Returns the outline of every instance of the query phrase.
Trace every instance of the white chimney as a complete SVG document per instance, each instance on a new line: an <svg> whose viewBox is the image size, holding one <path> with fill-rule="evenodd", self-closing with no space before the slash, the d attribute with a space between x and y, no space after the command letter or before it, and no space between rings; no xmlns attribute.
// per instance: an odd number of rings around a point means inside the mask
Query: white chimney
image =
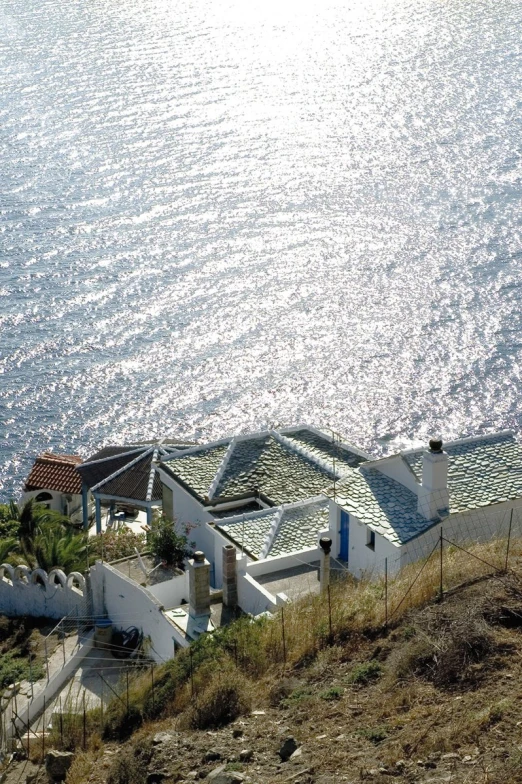
<svg viewBox="0 0 522 784"><path fill-rule="evenodd" d="M188 560L189 584L189 615L193 618L210 615L210 564L206 559L203 552L195 551L193 559Z"/></svg>
<svg viewBox="0 0 522 784"><path fill-rule="evenodd" d="M423 452L422 483L418 492L418 512L427 520L439 520L442 513L447 513L449 505L448 478L448 455L443 450L443 442L439 439L431 439L429 443L429 449Z"/></svg>

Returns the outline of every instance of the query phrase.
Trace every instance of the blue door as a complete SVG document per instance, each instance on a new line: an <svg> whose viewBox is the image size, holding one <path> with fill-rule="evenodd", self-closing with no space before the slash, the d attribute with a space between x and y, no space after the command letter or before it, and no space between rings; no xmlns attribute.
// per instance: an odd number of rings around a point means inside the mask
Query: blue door
<svg viewBox="0 0 522 784"><path fill-rule="evenodd" d="M349 558L349 514L343 510L341 510L340 525L340 551L339 556L342 561L348 562Z"/></svg>

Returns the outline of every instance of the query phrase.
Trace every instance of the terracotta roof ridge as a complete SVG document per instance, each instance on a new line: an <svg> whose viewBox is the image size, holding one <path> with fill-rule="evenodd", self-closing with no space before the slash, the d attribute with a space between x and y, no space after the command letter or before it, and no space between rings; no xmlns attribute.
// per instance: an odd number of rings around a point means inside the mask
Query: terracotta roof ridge
<svg viewBox="0 0 522 784"><path fill-rule="evenodd" d="M58 463L63 465L74 466L82 462L83 462L81 456L77 455L72 455L49 452L43 452L35 458L35 462L37 461Z"/></svg>

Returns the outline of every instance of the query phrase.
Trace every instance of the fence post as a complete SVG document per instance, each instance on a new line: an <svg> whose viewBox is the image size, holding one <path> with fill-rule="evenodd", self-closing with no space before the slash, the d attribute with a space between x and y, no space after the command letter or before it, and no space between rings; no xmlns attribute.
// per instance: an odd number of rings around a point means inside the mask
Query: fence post
<svg viewBox="0 0 522 784"><path fill-rule="evenodd" d="M85 750L86 746L86 717L85 696L85 689L84 687L83 698L83 750Z"/></svg>
<svg viewBox="0 0 522 784"><path fill-rule="evenodd" d="M153 713L155 713L155 706L154 685L154 680L153 665L151 662L151 677L152 697L152 703Z"/></svg>
<svg viewBox="0 0 522 784"><path fill-rule="evenodd" d="M128 666L126 669L126 705L127 715L129 712L129 677Z"/></svg>
<svg viewBox="0 0 522 784"><path fill-rule="evenodd" d="M30 672L31 692L31 696L33 700L34 698L34 686L33 682L32 661L32 651L29 651L29 666Z"/></svg>
<svg viewBox="0 0 522 784"><path fill-rule="evenodd" d="M27 719L27 758L29 761L30 755L30 708L29 699L28 697Z"/></svg>
<svg viewBox="0 0 522 784"><path fill-rule="evenodd" d="M42 759L46 758L45 757L45 718L46 704L46 700L44 696L43 700L43 704L42 725Z"/></svg>
<svg viewBox="0 0 522 784"><path fill-rule="evenodd" d="M387 631L388 625L388 559L386 556L385 561L385 584L384 588L385 606L385 628Z"/></svg>
<svg viewBox="0 0 522 784"><path fill-rule="evenodd" d="M443 599L443 529L441 526L440 533L440 582L439 599L442 603Z"/></svg>
<svg viewBox="0 0 522 784"><path fill-rule="evenodd" d="M63 655L63 659L64 667L66 662L65 643L65 627L63 623L62 625L62 645Z"/></svg>
<svg viewBox="0 0 522 784"><path fill-rule="evenodd" d="M284 663L286 664L286 644L285 631L284 612L284 608L282 605L281 610L282 634L283 656Z"/></svg>
<svg viewBox="0 0 522 784"><path fill-rule="evenodd" d="M506 549L505 566L505 572L509 571L508 570L508 561L509 557L510 541L512 528L513 512L513 507L511 510L508 534L507 545Z"/></svg>
<svg viewBox="0 0 522 784"><path fill-rule="evenodd" d="M101 725L100 730L100 734L104 733L103 732L104 714L104 707L103 696L104 698L103 689L103 680L100 674L100 681L101 687L100 698L101 704L100 717Z"/></svg>
<svg viewBox="0 0 522 784"><path fill-rule="evenodd" d="M47 638L48 637L44 638L44 647L46 664L47 680L49 683L49 664L48 655L47 642Z"/></svg>
<svg viewBox="0 0 522 784"><path fill-rule="evenodd" d="M60 711L59 718L60 732L62 751L63 749L63 721L62 702L61 697L60 695L59 702Z"/></svg>
<svg viewBox="0 0 522 784"><path fill-rule="evenodd" d="M328 603L329 619L329 627L330 645L332 642L332 617L331 602L330 585L328 585L327 588Z"/></svg>

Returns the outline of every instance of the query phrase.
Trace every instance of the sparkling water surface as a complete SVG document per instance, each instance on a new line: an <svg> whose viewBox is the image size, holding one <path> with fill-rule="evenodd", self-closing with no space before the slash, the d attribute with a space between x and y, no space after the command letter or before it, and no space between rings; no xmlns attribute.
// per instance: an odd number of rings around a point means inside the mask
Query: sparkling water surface
<svg viewBox="0 0 522 784"><path fill-rule="evenodd" d="M0 0L0 489L2 500L17 492L34 456L44 448L87 454L105 442L166 436L209 440L242 431L305 422L339 430L351 441L379 455L441 432L446 439L508 427L522 428L519 399L521 367L522 185L522 5L519 0L414 0L302 0L118 0Z"/></svg>

